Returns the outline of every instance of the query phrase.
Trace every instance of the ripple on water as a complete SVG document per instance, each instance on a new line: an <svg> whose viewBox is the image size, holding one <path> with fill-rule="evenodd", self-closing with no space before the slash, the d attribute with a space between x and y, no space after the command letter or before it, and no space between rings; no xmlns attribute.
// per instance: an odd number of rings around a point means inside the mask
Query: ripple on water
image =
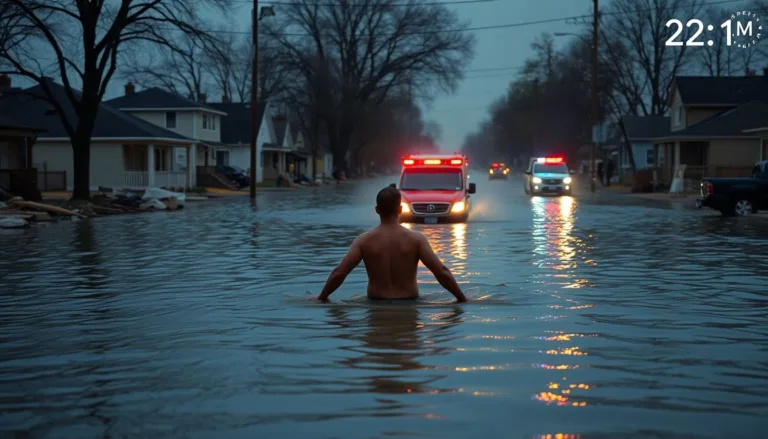
<svg viewBox="0 0 768 439"><path fill-rule="evenodd" d="M594 204L570 198L525 198L518 193L520 181L479 183L470 224L410 227L425 234L473 302L457 306L422 266L418 274L423 298L410 304L373 303L365 299L365 274L360 266L326 305L310 301L356 235L377 223L371 201L384 180L375 184L260 193L255 213L243 199L194 204L180 212L106 218L3 233L0 273L0 433L48 437L321 437L391 436L457 438L483 435L548 439L729 437L734 431L756 435L768 415L768 328L766 324L768 264L764 256L768 232L757 220L721 219L696 212Z"/></svg>

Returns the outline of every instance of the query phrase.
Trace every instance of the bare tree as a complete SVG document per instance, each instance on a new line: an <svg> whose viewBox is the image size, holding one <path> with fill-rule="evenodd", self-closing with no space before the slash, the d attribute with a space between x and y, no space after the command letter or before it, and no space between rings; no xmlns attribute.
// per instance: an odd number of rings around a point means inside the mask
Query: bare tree
<svg viewBox="0 0 768 439"><path fill-rule="evenodd" d="M215 80L215 85L223 95L229 96L233 101L250 102L251 85L252 57L252 45L249 37L244 39L234 37L230 35L221 39L213 50L209 50L204 61ZM258 94L259 100L268 100L277 99L283 90L285 65L280 63L280 49L276 42L265 36L260 39L259 46L258 81L259 92Z"/></svg>
<svg viewBox="0 0 768 439"><path fill-rule="evenodd" d="M302 0L285 7L267 31L286 53L292 69L304 76L311 75L313 68L313 60L320 59L337 79L337 88L324 94L329 103L322 106L334 110L325 115L325 123L336 167L346 169L346 156L356 127L365 108L385 100L393 90L409 81L414 88L453 90L462 75L463 67L471 60L473 37L462 30L467 26L459 21L456 14L441 5L421 3L417 0L407 0L404 8L401 0L386 0L371 2L362 0L342 1L321 5L313 0Z"/></svg>
<svg viewBox="0 0 768 439"><path fill-rule="evenodd" d="M673 47L667 46L666 42L676 30L675 26L666 27L669 17L697 17L701 8L702 0L614 0L600 20L602 51L608 60L607 66L612 66L617 90L626 105L630 107L636 106L639 113L646 115L662 115L667 110L669 86L674 78L685 66L690 57L687 46Z"/></svg>
<svg viewBox="0 0 768 439"><path fill-rule="evenodd" d="M706 69L710 76L730 76L732 73L732 63L734 55L731 47L726 44L726 35L722 32L714 32L711 38L713 42L712 46L703 47L697 50L702 65ZM716 23L726 16L725 11L719 7L712 7L707 10L706 16L708 22Z"/></svg>
<svg viewBox="0 0 768 439"><path fill-rule="evenodd" d="M171 47L175 46L174 40L168 37L167 28L200 37L206 36L198 22L199 8L205 4L224 8L230 0L204 0L193 2L186 0L123 0L118 4L104 0L3 0L16 10L19 27L35 30L29 37L14 44L5 43L0 49L0 59L10 66L0 72L25 77L38 83L43 92L43 96L56 110L73 146L74 199L89 199L90 145L100 103L117 68L118 55L121 49L132 43L143 43ZM63 83L64 97L59 96L46 76L52 71ZM73 79L83 85L79 92L74 89ZM50 64L44 64L46 59L52 60ZM70 107L74 111L64 111Z"/></svg>
<svg viewBox="0 0 768 439"><path fill-rule="evenodd" d="M129 62L124 63L118 73L122 77L130 80L143 88L157 87L182 96L198 101L205 95L213 80L213 76L205 63L201 62L207 54L218 50L218 41L209 36L185 33L177 33L172 41L173 45L159 45L154 47L155 52L146 57L147 47L138 47L130 53Z"/></svg>

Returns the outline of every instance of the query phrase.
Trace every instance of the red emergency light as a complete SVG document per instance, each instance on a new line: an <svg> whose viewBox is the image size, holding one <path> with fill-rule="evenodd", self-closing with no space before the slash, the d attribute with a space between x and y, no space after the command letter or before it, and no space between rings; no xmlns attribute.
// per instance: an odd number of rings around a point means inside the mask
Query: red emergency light
<svg viewBox="0 0 768 439"><path fill-rule="evenodd" d="M494 163L493 162L492 167L495 168L499 167L499 164L498 163Z"/></svg>
<svg viewBox="0 0 768 439"><path fill-rule="evenodd" d="M565 162L563 157L547 157L545 158L541 158L537 159L537 162L541 163L554 164L561 163Z"/></svg>
<svg viewBox="0 0 768 439"><path fill-rule="evenodd" d="M420 164L431 166L445 165L460 166L465 163L463 159L455 159L445 160L434 158L426 158L428 159L419 160ZM403 160L403 165L408 166L412 166L417 164L416 160L408 158Z"/></svg>

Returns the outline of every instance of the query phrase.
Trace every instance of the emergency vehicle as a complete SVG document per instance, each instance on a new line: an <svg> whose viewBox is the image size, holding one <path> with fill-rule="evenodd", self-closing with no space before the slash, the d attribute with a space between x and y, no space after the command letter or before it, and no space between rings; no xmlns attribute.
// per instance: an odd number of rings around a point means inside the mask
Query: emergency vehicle
<svg viewBox="0 0 768 439"><path fill-rule="evenodd" d="M524 189L527 194L532 195L571 195L572 191L572 179L570 174L574 173L568 169L563 157L540 157L531 159L529 165L525 173L524 184Z"/></svg>
<svg viewBox="0 0 768 439"><path fill-rule="evenodd" d="M507 179L509 171L509 168L503 163L492 163L492 164L489 170L489 180L491 180L499 178L503 179Z"/></svg>
<svg viewBox="0 0 768 439"><path fill-rule="evenodd" d="M402 212L400 218L402 222L416 222L428 224L463 222L467 220L470 212L470 195L476 192L475 183L468 183L468 159L462 155L411 155L403 158L403 163L399 184L399 189L402 198L401 202Z"/></svg>

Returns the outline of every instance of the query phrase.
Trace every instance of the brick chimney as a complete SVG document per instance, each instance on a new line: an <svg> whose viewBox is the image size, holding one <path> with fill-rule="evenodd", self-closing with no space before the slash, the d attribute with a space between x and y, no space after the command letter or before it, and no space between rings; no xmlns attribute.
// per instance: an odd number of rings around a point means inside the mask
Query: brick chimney
<svg viewBox="0 0 768 439"><path fill-rule="evenodd" d="M126 83L124 89L126 97L127 96L133 95L135 92L135 87L133 83L129 81L130 82Z"/></svg>
<svg viewBox="0 0 768 439"><path fill-rule="evenodd" d="M11 77L5 74L1 75L0 76L0 90L6 89L10 89L12 85L12 81Z"/></svg>
<svg viewBox="0 0 768 439"><path fill-rule="evenodd" d="M230 103L230 99L229 97L225 92L222 97L222 103Z"/></svg>
<svg viewBox="0 0 768 439"><path fill-rule="evenodd" d="M200 93L199 96L199 103L205 104L207 100L207 98L206 94L202 93Z"/></svg>

